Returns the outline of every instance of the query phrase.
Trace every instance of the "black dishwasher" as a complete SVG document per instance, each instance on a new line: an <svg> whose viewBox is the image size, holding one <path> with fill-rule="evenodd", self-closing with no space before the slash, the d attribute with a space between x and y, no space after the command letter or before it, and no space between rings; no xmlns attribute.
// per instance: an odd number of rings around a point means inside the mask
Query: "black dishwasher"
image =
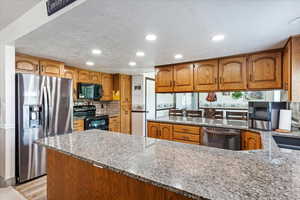
<svg viewBox="0 0 300 200"><path fill-rule="evenodd" d="M222 128L207 127L202 129L203 131L203 136L202 141L203 145L217 148L233 150L241 150L241 130Z"/></svg>

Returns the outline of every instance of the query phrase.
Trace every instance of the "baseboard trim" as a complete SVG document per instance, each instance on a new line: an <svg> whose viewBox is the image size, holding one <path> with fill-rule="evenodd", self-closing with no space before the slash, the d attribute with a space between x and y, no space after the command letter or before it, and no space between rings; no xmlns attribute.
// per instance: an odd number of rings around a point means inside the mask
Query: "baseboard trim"
<svg viewBox="0 0 300 200"><path fill-rule="evenodd" d="M0 188L5 187L12 186L16 184L16 181L15 177L10 178L5 180L4 178L0 176Z"/></svg>

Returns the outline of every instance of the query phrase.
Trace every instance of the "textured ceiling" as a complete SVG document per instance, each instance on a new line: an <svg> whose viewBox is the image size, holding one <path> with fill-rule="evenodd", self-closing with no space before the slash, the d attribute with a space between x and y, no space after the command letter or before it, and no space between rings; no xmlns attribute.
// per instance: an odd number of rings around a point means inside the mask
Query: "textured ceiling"
<svg viewBox="0 0 300 200"><path fill-rule="evenodd" d="M224 1L218 0L113 0L107 1L90 0L17 41L16 46L19 52L61 60L70 65L91 69L99 71L137 73L154 70L152 66L176 62L173 57L176 53L184 54L184 59L180 61L202 59L281 47L289 35L300 34L300 24L287 24L292 19L300 16L300 0L228 0ZM225 41L217 43L213 43L210 38L217 33L225 33ZM158 37L157 41L152 43L146 42L144 38L147 33L155 33ZM97 57L90 54L91 49L96 47L102 50L102 55ZM143 50L146 54L145 58L136 58L134 53L138 50ZM86 60L94 61L96 65L92 67L85 67ZM128 61L136 61L138 66L132 67L128 66Z"/></svg>
<svg viewBox="0 0 300 200"><path fill-rule="evenodd" d="M35 6L37 3L41 1L42 0L0 0L0 30L2 29L15 20L22 15L31 8Z"/></svg>

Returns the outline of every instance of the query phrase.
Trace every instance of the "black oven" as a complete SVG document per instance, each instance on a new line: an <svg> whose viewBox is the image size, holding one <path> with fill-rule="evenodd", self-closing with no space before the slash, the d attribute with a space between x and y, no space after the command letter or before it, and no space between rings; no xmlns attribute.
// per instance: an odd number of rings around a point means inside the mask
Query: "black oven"
<svg viewBox="0 0 300 200"><path fill-rule="evenodd" d="M109 119L108 115L104 115L100 116L96 116L90 117L85 118L85 130L93 129L108 130L109 130Z"/></svg>

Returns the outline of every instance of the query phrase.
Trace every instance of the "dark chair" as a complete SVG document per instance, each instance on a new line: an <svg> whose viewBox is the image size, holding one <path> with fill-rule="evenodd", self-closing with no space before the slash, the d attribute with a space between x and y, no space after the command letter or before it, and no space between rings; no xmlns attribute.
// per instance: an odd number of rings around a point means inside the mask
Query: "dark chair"
<svg viewBox="0 0 300 200"><path fill-rule="evenodd" d="M226 119L233 120L247 120L247 112L235 112L227 111L226 114Z"/></svg>
<svg viewBox="0 0 300 200"><path fill-rule="evenodd" d="M183 116L183 110L174 109L170 109L169 112L169 116Z"/></svg>
<svg viewBox="0 0 300 200"><path fill-rule="evenodd" d="M202 117L202 111L194 110L187 110L186 112L186 116L189 117Z"/></svg>

